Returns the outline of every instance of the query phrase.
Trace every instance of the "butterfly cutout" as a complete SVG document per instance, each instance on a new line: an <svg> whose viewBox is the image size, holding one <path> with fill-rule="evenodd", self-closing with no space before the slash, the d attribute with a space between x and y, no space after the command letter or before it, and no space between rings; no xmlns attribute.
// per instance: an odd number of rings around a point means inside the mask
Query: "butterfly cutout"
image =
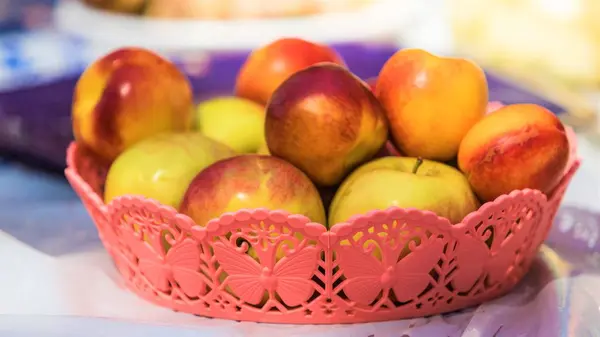
<svg viewBox="0 0 600 337"><path fill-rule="evenodd" d="M311 278L317 267L318 250L311 246L306 247L291 255L284 257L275 264L273 268L261 266L258 262L246 254L238 251L234 248L221 242L217 242L213 244L214 253L219 263L228 275L225 282L239 298L248 303L258 305L262 299L265 291L276 292L286 305L293 306L299 305L313 294L314 288L311 282Z"/></svg>
<svg viewBox="0 0 600 337"><path fill-rule="evenodd" d="M425 246L412 252L397 262L386 266L371 254L356 246L341 246L337 251L338 263L347 279L344 288L344 292L349 299L359 304L368 305L373 302L382 290L392 289L399 302L407 302L421 293L432 282L429 273L440 259L443 253L444 241L435 238Z"/></svg>
<svg viewBox="0 0 600 337"><path fill-rule="evenodd" d="M204 280L200 273L196 272L201 262L200 254L195 241L191 239L186 239L170 248L163 258L152 250L149 245L140 238L134 234L133 229L121 231L120 236L139 259L139 270L156 289L164 292L169 290L170 281L174 280L185 294L190 297L196 297L202 294L206 288Z"/></svg>
<svg viewBox="0 0 600 337"><path fill-rule="evenodd" d="M493 284L501 281L514 263L517 256L517 250L529 247L526 243L530 237L532 228L540 228L532 222L538 218L534 216L531 220L523 217L518 227L513 226L513 232L507 237L501 233L495 232L494 240L504 240L501 244L501 248L497 249L497 253L492 254L486 243L472 236L465 236L460 239L455 251L457 263L460 267L454 272L452 282L453 286L457 291L462 292L469 291L481 275L487 273L489 281ZM529 255L525 252L521 252L524 256Z"/></svg>

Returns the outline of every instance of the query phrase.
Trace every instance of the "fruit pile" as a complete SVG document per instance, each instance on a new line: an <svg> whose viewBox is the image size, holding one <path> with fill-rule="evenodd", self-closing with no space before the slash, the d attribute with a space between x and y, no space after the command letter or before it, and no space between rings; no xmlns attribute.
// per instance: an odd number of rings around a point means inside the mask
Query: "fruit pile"
<svg viewBox="0 0 600 337"><path fill-rule="evenodd" d="M338 54L330 47L294 38L285 38L253 51L239 71L234 96L214 98L194 106L191 88L186 78L174 65L152 52L137 48L123 48L100 58L83 73L76 86L73 105L73 127L78 147L94 156L98 168L107 170L106 180L93 185L107 203L122 195L140 195L170 206L187 215L200 227L226 212L255 208L275 209L303 215L328 227L369 211L396 206L430 211L457 223L484 203L515 190L529 188L549 193L562 177L569 155L569 145L564 127L554 114L540 106L529 104L498 106L488 111L488 89L485 75L480 67L467 59L438 57L419 49L402 49L390 58L370 85L350 72Z"/></svg>

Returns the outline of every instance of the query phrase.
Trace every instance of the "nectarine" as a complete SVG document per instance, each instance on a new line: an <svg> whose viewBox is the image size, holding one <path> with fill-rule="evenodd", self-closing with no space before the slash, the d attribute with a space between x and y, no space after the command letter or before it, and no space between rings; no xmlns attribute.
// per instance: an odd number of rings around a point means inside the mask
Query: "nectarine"
<svg viewBox="0 0 600 337"><path fill-rule="evenodd" d="M83 73L76 84L73 100L72 120L74 136L78 143L85 145L107 161L112 161L127 147L145 138L164 131L182 131L191 129L193 116L192 92L187 78L170 62L148 50L139 48L122 48L102 57L90 65Z"/></svg>
<svg viewBox="0 0 600 337"><path fill-rule="evenodd" d="M274 93L267 108L265 127L265 133L267 144L272 155L283 158L302 170L319 186L332 186L338 184L352 169L373 157L386 142L388 134L388 124L382 107L367 86L355 76L343 67L330 63L321 63L297 72L281 84Z"/></svg>
<svg viewBox="0 0 600 337"><path fill-rule="evenodd" d="M464 172L476 194L484 201L489 201L515 190L528 188L537 189L545 193L550 192L562 176L569 157L569 144L564 127L558 118L551 112L543 107L533 104L515 104L502 107L488 114L468 132L461 143L458 155L458 163L460 170Z"/></svg>
<svg viewBox="0 0 600 337"><path fill-rule="evenodd" d="M385 64L381 70L376 84L375 91L388 116L392 138L398 148L404 155L442 161L446 161L456 156L461 140L471 127L485 115L488 99L488 90L486 78L482 69L474 63L466 59L439 57L419 49L404 49L395 53Z"/></svg>
<svg viewBox="0 0 600 337"><path fill-rule="evenodd" d="M342 58L329 46L314 43L298 38L282 38L255 50L250 54L238 73L235 89L236 95L253 100L265 106L270 97L277 87L292 74L309 66L322 62L331 62L344 65Z"/></svg>

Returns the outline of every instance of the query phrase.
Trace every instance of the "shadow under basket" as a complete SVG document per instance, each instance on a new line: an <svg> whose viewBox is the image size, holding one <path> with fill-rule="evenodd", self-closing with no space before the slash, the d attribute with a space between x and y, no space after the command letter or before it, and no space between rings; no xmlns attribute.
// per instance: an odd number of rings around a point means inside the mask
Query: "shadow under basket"
<svg viewBox="0 0 600 337"><path fill-rule="evenodd" d="M476 305L504 294L513 288L525 275L547 235L569 182L580 165L575 149L575 138L571 137L571 160L560 183L548 197L538 190L518 190L485 204L456 225L432 213L411 209L392 208L355 217L346 223L337 224L327 231L325 227L302 216L264 209L245 210L224 214L201 228L188 217L155 201L136 196L119 197L106 205L97 191L103 174L74 142L68 149L66 176L95 222L102 242L122 276L128 289L150 302L179 311L209 317L246 321L304 324L357 323L419 317L449 312Z"/></svg>

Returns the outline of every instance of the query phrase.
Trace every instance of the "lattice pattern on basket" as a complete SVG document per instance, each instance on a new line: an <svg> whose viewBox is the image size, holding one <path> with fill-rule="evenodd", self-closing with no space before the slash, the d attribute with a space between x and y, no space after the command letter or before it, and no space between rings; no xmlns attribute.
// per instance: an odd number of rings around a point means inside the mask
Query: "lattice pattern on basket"
<svg viewBox="0 0 600 337"><path fill-rule="evenodd" d="M483 206L456 225L430 212L396 208L368 213L334 226L328 231L322 226L302 216L264 209L248 210L225 214L202 227L195 225L190 218L154 201L135 196L119 197L107 205L82 177L94 174L78 172L83 159L75 143L68 149L67 177L97 225L100 237L123 277L128 288L151 302L180 311L211 317L264 322L308 323L338 323L376 321L423 316L451 311L477 304L503 294L512 288L526 273L548 232L567 185L580 164L573 145L572 160L560 183L549 197L536 190L515 191Z"/></svg>

